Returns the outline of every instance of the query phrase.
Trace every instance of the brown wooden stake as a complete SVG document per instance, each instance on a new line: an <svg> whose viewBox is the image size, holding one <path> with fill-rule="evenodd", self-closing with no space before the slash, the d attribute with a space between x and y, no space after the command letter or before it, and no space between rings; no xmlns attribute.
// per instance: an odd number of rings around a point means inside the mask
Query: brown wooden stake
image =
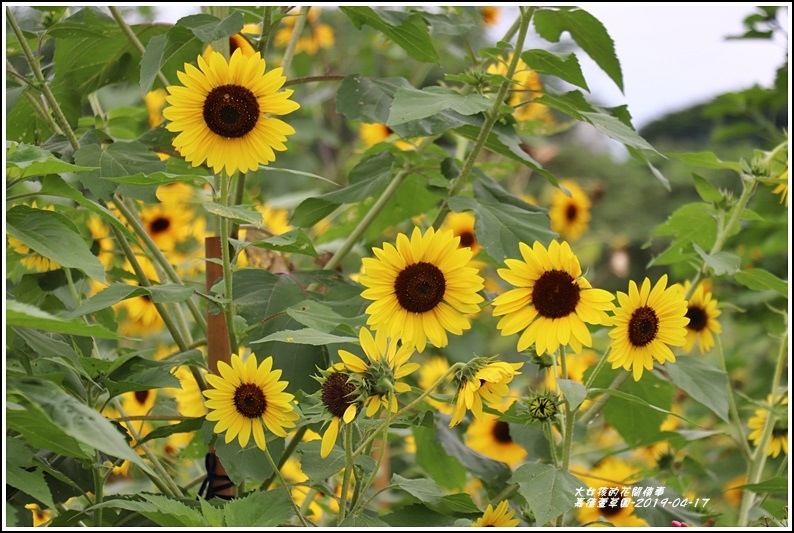
<svg viewBox="0 0 794 533"><path fill-rule="evenodd" d="M231 355L231 350L225 316L222 312L214 313L208 305L207 318L207 341L208 363L211 372L218 374L218 362L223 361L230 365ZM234 496L235 490L234 486L216 489L228 483L224 476L228 476L226 471L219 459L215 463L215 469L210 492L220 496ZM223 277L223 267L218 261L206 261L206 288L208 292L217 281ZM205 258L220 261L222 257L220 236L205 237ZM209 453L215 454L214 446L210 445Z"/></svg>

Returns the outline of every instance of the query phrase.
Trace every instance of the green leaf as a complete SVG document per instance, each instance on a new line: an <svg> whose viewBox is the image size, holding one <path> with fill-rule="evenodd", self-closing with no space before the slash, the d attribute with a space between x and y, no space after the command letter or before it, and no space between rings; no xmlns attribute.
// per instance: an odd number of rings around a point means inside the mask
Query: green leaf
<svg viewBox="0 0 794 533"><path fill-rule="evenodd" d="M107 287L86 300L78 307L66 315L67 318L74 318L99 311L112 306L125 299L142 296L149 296L156 303L168 303L185 301L191 297L195 291L193 288L178 284L170 284L148 287L131 285L126 283L117 282L111 284Z"/></svg>
<svg viewBox="0 0 794 533"><path fill-rule="evenodd" d="M676 210L668 219L653 230L653 235L669 236L673 237L673 241L667 249L652 261L651 266L672 264L683 261L694 255L690 250L690 243L698 244L702 249L710 249L716 239L717 233L717 226L713 217L714 211L710 204L700 203L689 203Z"/></svg>
<svg viewBox="0 0 794 533"><path fill-rule="evenodd" d="M174 363L170 361L156 361L135 355L125 360L123 364L117 366L100 380L107 390L111 398L130 391L143 391L158 388L180 388L179 380L169 372Z"/></svg>
<svg viewBox="0 0 794 533"><path fill-rule="evenodd" d="M22 205L11 208L6 213L7 232L37 253L55 262L63 268L75 268L82 271L90 277L103 283L105 282L105 272L104 267L97 257L93 255L74 223L67 217L57 212L32 208Z"/></svg>
<svg viewBox="0 0 794 533"><path fill-rule="evenodd" d="M441 486L450 490L462 490L466 482L466 471L458 459L446 453L444 449L436 437L436 431L433 426L429 427L422 425L411 428L416 442L416 464Z"/></svg>
<svg viewBox="0 0 794 533"><path fill-rule="evenodd" d="M381 32L406 51L410 56L419 61L439 63L439 57L429 33L427 24L422 14L417 12L394 11L380 9L376 11L369 7L359 6L340 6L339 9L348 16L358 29L366 24Z"/></svg>
<svg viewBox="0 0 794 533"><path fill-rule="evenodd" d="M50 489L45 479L43 471L37 467L35 468L24 468L20 466L8 466L4 469L6 484L19 490L25 494L41 503L44 508L55 509L55 504Z"/></svg>
<svg viewBox="0 0 794 533"><path fill-rule="evenodd" d="M52 315L33 306L12 300L6 300L6 326L12 326L30 328L72 335L112 339L121 339L125 337L96 324L86 324L80 321L73 321Z"/></svg>
<svg viewBox="0 0 794 533"><path fill-rule="evenodd" d="M739 489L748 490L758 494L770 493L771 494L788 494L791 486L787 477L783 476L779 476L754 484L747 484L735 487L734 488Z"/></svg>
<svg viewBox="0 0 794 533"><path fill-rule="evenodd" d="M203 202L202 207L209 213L232 220L238 223L244 223L251 224L260 229L263 229L263 217L261 213L255 209L253 205L249 207L240 205L234 206L226 206L213 202Z"/></svg>
<svg viewBox="0 0 794 533"><path fill-rule="evenodd" d="M241 447L237 438L228 443L225 442L225 433L219 436L215 443L216 455L225 468L232 483L238 486L251 479L258 480L263 480L272 475L273 471L262 450L258 448L252 436L244 449ZM265 435L267 448L273 456L278 457L283 450L284 440L275 436L266 430ZM215 422L205 422L205 427L214 427Z"/></svg>
<svg viewBox="0 0 794 533"><path fill-rule="evenodd" d="M521 59L533 70L541 74L553 75L571 84L582 88L588 91L590 91L580 67L578 59L574 53L555 53L541 49L533 49L522 52Z"/></svg>
<svg viewBox="0 0 794 533"><path fill-rule="evenodd" d="M99 504L88 508L94 510L101 508L108 508L123 509L139 513L160 526L172 528L188 527L190 528L205 527L209 524L198 509L187 505L182 501L157 494L141 494L145 501L116 498L106 500Z"/></svg>
<svg viewBox="0 0 794 533"><path fill-rule="evenodd" d="M125 178L131 176L151 174L157 172L164 172L166 168L165 163L161 161L155 153L142 144L134 142L116 142L109 145L104 150L97 144L86 145L77 150L74 155L75 162L81 165L96 167L100 170L79 173L77 177L83 185L98 199L111 200L112 194L118 190L129 196L142 199L146 201L157 202L154 184L147 187L118 186L106 178Z"/></svg>
<svg viewBox="0 0 794 533"><path fill-rule="evenodd" d="M680 160L689 165L702 168L717 169L728 169L740 173L741 169L739 163L733 162L726 162L722 161L712 152L692 152L690 153L666 153L667 156ZM702 199L710 201L706 198Z"/></svg>
<svg viewBox="0 0 794 533"><path fill-rule="evenodd" d="M728 378L725 372L697 358L688 356L678 356L675 363L663 365L665 370L671 382L685 392L695 400L707 407L724 421L729 422L729 415L728 411L729 405L727 393L728 388Z"/></svg>
<svg viewBox="0 0 794 533"><path fill-rule="evenodd" d="M301 455L301 467L304 472L312 482L317 482L328 478L340 472L346 465L345 453L339 445L333 447L329 455L325 458L320 458L320 449L321 443L318 439L314 441L300 443L297 448L297 452ZM372 472L375 468L375 463L371 456L363 455L355 459L354 463L362 468L367 472Z"/></svg>
<svg viewBox="0 0 794 533"><path fill-rule="evenodd" d="M33 404L23 406L6 402L6 417L7 429L18 432L31 447L49 450L64 456L88 459L92 458L94 452L66 433L63 428L51 421L40 406Z"/></svg>
<svg viewBox="0 0 794 533"><path fill-rule="evenodd" d="M424 503L436 503L446 494L433 480L427 479L411 479L405 478L396 473L392 475L391 484L396 486L412 495Z"/></svg>
<svg viewBox="0 0 794 533"><path fill-rule="evenodd" d="M420 504L413 504L402 507L380 517L384 521L392 527L402 528L403 530L414 529L425 531L431 528L450 528L454 525L452 517L446 516L428 508L427 506ZM479 514L483 513L478 509Z"/></svg>
<svg viewBox="0 0 794 533"><path fill-rule="evenodd" d="M34 176L44 176L50 174L85 171L94 169L94 167L85 167L70 164L57 158L50 152L36 146L11 142L7 147L6 158L6 179L22 179Z"/></svg>
<svg viewBox="0 0 794 533"><path fill-rule="evenodd" d="M203 498L199 498L199 501L204 519L211 528L222 528L225 524L224 520L225 512L225 507L219 507L220 504L225 506L226 502L221 503L217 503L217 499L215 504L211 503Z"/></svg>
<svg viewBox="0 0 794 533"><path fill-rule="evenodd" d="M567 400L571 409L575 409L583 402L587 395L587 389L580 383L574 380L557 378L557 383L561 390L565 399Z"/></svg>
<svg viewBox="0 0 794 533"><path fill-rule="evenodd" d="M656 438L659 434L661 425L669 412L675 387L661 380L652 373L645 372L640 382L635 382L631 376L624 383L619 390L609 391L613 396L603 409L606 421L612 425L629 445L633 445L647 439Z"/></svg>
<svg viewBox="0 0 794 533"><path fill-rule="evenodd" d="M319 257L315 249L309 236L299 228L294 228L282 234L270 237L266 239L253 242L247 245L285 253L293 253L311 256L312 257Z"/></svg>
<svg viewBox="0 0 794 533"><path fill-rule="evenodd" d="M172 424L155 428L139 441L140 444L153 440L166 438L172 435L182 433L191 433L200 430L204 424L205 418L202 416L183 420L175 424Z"/></svg>
<svg viewBox="0 0 794 533"><path fill-rule="evenodd" d="M250 341L250 344L255 344L274 341L321 346L332 344L358 342L358 337L339 336L310 328L305 328L300 330L290 330L278 331L258 340Z"/></svg>
<svg viewBox="0 0 794 533"><path fill-rule="evenodd" d="M493 104L488 98L475 93L465 95L451 89L431 86L420 90L412 88L400 88L395 92L388 119L386 123L389 127L425 118L449 109L464 115L470 115L482 112L491 108Z"/></svg>
<svg viewBox="0 0 794 533"><path fill-rule="evenodd" d="M235 10L222 21L214 16L206 14L198 14L186 16L180 19L177 24L188 27L196 37L204 43L208 43L229 37L241 31L244 23L244 16L241 11Z"/></svg>
<svg viewBox="0 0 794 533"><path fill-rule="evenodd" d="M342 324L352 325L349 319L337 313L331 308L324 304L313 300L304 300L304 301L294 305L287 309L287 313L295 320L308 328L326 333L330 333ZM356 321L356 325L364 325L364 317Z"/></svg>
<svg viewBox="0 0 794 533"><path fill-rule="evenodd" d="M590 14L578 7L562 7L554 10L546 9L539 9L534 15L533 20L536 30L541 37L553 43L560 42L561 34L567 30L573 39L617 85L620 90L624 91L621 67L614 48L614 43L602 23Z"/></svg>
<svg viewBox="0 0 794 533"><path fill-rule="evenodd" d="M225 508L225 514L226 526L231 528L270 527L283 526L295 515L289 498L283 489L278 488L270 491L256 491L247 496L230 501Z"/></svg>
<svg viewBox="0 0 794 533"><path fill-rule="evenodd" d="M141 60L140 81L139 85L142 93L147 93L155 83L158 71L162 71L165 75L175 77L177 70L184 71L184 63L194 63L204 47L204 43L199 40L190 29L178 23L168 29L166 35L159 35L152 38L146 47ZM177 80L170 80L173 84Z"/></svg>
<svg viewBox="0 0 794 533"><path fill-rule="evenodd" d="M572 508L576 501L576 489L582 486L583 482L568 472L557 469L551 465L534 463L521 465L513 474L512 481L519 484L519 492L526 500L534 514L538 525L544 525Z"/></svg>
<svg viewBox="0 0 794 533"><path fill-rule="evenodd" d="M642 150L657 151L633 129L625 124L617 118L604 113L594 113L585 111L580 114L585 120L594 126L597 130L627 146L633 147Z"/></svg>
<svg viewBox="0 0 794 533"><path fill-rule="evenodd" d="M693 247L696 252L703 260L706 266L711 268L715 276L731 275L739 271L741 267L741 258L734 254L727 252L719 252L715 254L708 254L694 242Z"/></svg>
<svg viewBox="0 0 794 533"><path fill-rule="evenodd" d="M712 184L707 180L699 175L693 174L693 179L696 190L701 199L707 202L717 204L723 199L723 194Z"/></svg>
<svg viewBox="0 0 794 533"><path fill-rule="evenodd" d="M757 268L750 270L742 270L734 274L734 279L741 284L753 290L761 291L772 290L783 296L788 296L788 282L763 269Z"/></svg>
<svg viewBox="0 0 794 533"><path fill-rule="evenodd" d="M466 467L467 471L478 478L486 485L503 489L510 476L510 467L505 463L491 459L476 452L461 442L460 438L456 432L447 426L446 417L442 417L436 427L436 438L443 448L446 454L455 458Z"/></svg>

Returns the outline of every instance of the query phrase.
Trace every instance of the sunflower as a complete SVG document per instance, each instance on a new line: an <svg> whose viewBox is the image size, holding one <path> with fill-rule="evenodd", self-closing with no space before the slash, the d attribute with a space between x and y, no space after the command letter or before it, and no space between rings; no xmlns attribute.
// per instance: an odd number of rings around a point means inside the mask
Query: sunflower
<svg viewBox="0 0 794 533"><path fill-rule="evenodd" d="M122 409L126 416L144 416L150 414L156 403L157 393L155 388L150 390L141 390L124 393L121 397L122 401ZM136 433L141 437L145 437L152 429L151 424L144 420L136 421L124 422L123 425L131 424Z"/></svg>
<svg viewBox="0 0 794 533"><path fill-rule="evenodd" d="M174 398L179 414L188 417L199 417L204 416L206 412L201 391L192 373L187 366L179 366L171 370L173 374L179 381L181 388L166 389ZM187 445L193 438L194 432L173 433L168 439L168 443L175 448L181 448ZM206 378L206 374L202 369L201 374Z"/></svg>
<svg viewBox="0 0 794 533"><path fill-rule="evenodd" d="M362 123L359 131L359 135L365 147L369 148L381 142L385 141L394 133L393 130L384 124L376 123ZM416 149L416 145L401 139L396 139L393 143L396 148L404 151Z"/></svg>
<svg viewBox="0 0 794 533"><path fill-rule="evenodd" d="M62 268L58 263L36 252L15 237L7 235L7 242L11 249L22 257L20 262L27 270L37 272L48 272Z"/></svg>
<svg viewBox="0 0 794 533"><path fill-rule="evenodd" d="M321 49L329 48L334 46L335 38L332 27L322 22L318 22L319 10L313 7L308 10L304 32L308 26L309 36L301 36L298 41L295 48L294 53L306 52L309 55L314 55ZM274 40L274 44L278 47L285 47L289 42L294 30L296 16L289 15L283 18L284 26L277 31Z"/></svg>
<svg viewBox="0 0 794 533"><path fill-rule="evenodd" d="M486 27L491 27L496 25L500 17L500 8L496 6L480 6L480 15L483 22Z"/></svg>
<svg viewBox="0 0 794 533"><path fill-rule="evenodd" d="M739 507L743 494L743 489L738 488L748 483L746 474L741 474L726 482L722 491L726 500L727 500L731 507Z"/></svg>
<svg viewBox="0 0 794 533"><path fill-rule="evenodd" d="M614 295L602 289L594 289L584 277L577 257L573 254L567 242L560 243L554 239L547 249L537 240L532 248L524 243L518 243L524 260L506 259L507 269L498 269L498 273L504 280L519 288L510 290L494 299L494 316L503 316L497 325L504 337L524 330L518 341L517 350L522 351L535 344L537 355L555 352L559 346L571 345L575 353L580 353L583 346L592 346L592 339L586 324L608 324L610 320L606 312L613 309Z"/></svg>
<svg viewBox="0 0 794 533"><path fill-rule="evenodd" d="M773 194L780 194L780 204L786 203L785 204L787 208L789 204L788 197L788 163L787 161L785 169L775 180L774 184Z"/></svg>
<svg viewBox="0 0 794 533"><path fill-rule="evenodd" d="M585 504L577 510L577 519L583 524L588 524L601 518L618 527L643 527L648 526L646 521L634 515L634 506L631 496L632 491L627 485L640 480L639 470L628 463L615 457L609 457L601 461L586 474L571 470L578 477L590 488L587 492L589 498L595 498L595 505L591 506ZM606 489L606 495L612 488L614 496L608 497L603 507L598 507L599 497L599 489Z"/></svg>
<svg viewBox="0 0 794 533"><path fill-rule="evenodd" d="M510 427L508 423L503 421L496 415L484 412L482 419L473 421L468 427L465 434L465 442L468 447L492 459L506 463L512 467L516 466L526 458L527 450L513 441L510 432ZM512 398L502 403L497 410L504 412L516 398Z"/></svg>
<svg viewBox="0 0 794 533"><path fill-rule="evenodd" d="M162 111L166 103L167 92L161 88L150 90L143 98L143 100L148 112L148 125L153 128L158 126L164 122Z"/></svg>
<svg viewBox="0 0 794 533"><path fill-rule="evenodd" d="M502 500L495 509L490 503L487 507L482 517L472 523L472 527L514 527L521 523L519 519L514 518L514 510L508 510L508 500Z"/></svg>
<svg viewBox="0 0 794 533"><path fill-rule="evenodd" d="M423 362L420 367L418 382L419 387L424 391L428 390L449 370L450 366L448 360L444 357L438 356L434 356ZM436 400L428 396L426 399L427 403L440 412L447 414L452 414L452 406L448 403ZM446 381L439 386L439 389L443 389L450 381L452 377L448 377Z"/></svg>
<svg viewBox="0 0 794 533"><path fill-rule="evenodd" d="M323 508L317 500L323 496L320 492L311 490L308 477L301 469L300 461L293 457L289 457L280 470L283 477L292 487L291 492L297 506L302 509L307 497L311 494L313 499L308 504L308 511L305 516L313 523L316 524L322 519L323 513Z"/></svg>
<svg viewBox="0 0 794 533"><path fill-rule="evenodd" d="M628 294L620 292L617 293L620 306L615 312L613 319L614 328L608 333L613 340L610 345L611 351L607 360L612 363L612 369L622 367L626 370L633 370L634 381L639 381L644 369L651 371L654 357L661 365L666 361L675 362L675 357L669 346L682 346L686 343L687 326L690 320L687 316L687 303L680 285L667 287L667 277L665 273L651 290L651 281L647 277L639 290L634 280L630 281Z"/></svg>
<svg viewBox="0 0 794 533"><path fill-rule="evenodd" d="M410 391L410 385L397 381L410 374L419 368L419 364L406 362L414 352L413 346L404 344L398 349L396 340L381 336L374 338L368 329L362 327L359 334L360 344L367 357L368 361L364 361L355 355L345 350L339 350L338 353L343 362L335 365L334 369L355 373L363 380L368 396L364 402L366 409L366 416L371 417L377 413L381 407L390 409L392 413L397 411L396 393L402 393Z"/></svg>
<svg viewBox="0 0 794 533"><path fill-rule="evenodd" d="M162 252L171 252L180 244L187 240L190 235L190 230L196 217L193 211L183 206L179 207L163 203L152 205L144 205L141 209L141 220L147 232L152 239Z"/></svg>
<svg viewBox="0 0 794 533"><path fill-rule="evenodd" d="M110 268L114 262L114 240L111 234L111 230L101 217L93 213L89 215L87 224L93 243L91 249L106 269Z"/></svg>
<svg viewBox="0 0 794 533"><path fill-rule="evenodd" d="M690 319L686 327L686 342L683 347L684 353L690 353L697 342L701 354L710 351L714 344L713 334L721 333L721 326L717 319L721 312L717 307L717 301L712 298L712 294L702 282L696 288L687 302L688 307L686 317ZM689 291L691 283L688 279L683 286L684 294Z"/></svg>
<svg viewBox="0 0 794 533"><path fill-rule="evenodd" d="M287 381L278 381L282 371L272 369L273 359L268 356L258 367L256 357L252 354L243 362L237 354L231 354L231 366L222 360L217 363L220 376L207 374L207 381L213 388L202 392L209 399L204 402L210 410L205 419L217 422L213 431L219 433L226 432L225 442L229 444L236 436L242 448L246 446L252 433L257 446L262 450L266 449L264 426L278 437L286 437L285 428L295 427L295 421L300 417L294 410L293 395L282 391L289 385Z"/></svg>
<svg viewBox="0 0 794 533"><path fill-rule="evenodd" d="M45 526L52 518L52 514L50 510L46 509L41 509L38 504L34 503L25 504L25 508L31 511L32 515L32 523L33 527Z"/></svg>
<svg viewBox="0 0 794 533"><path fill-rule="evenodd" d="M324 458L328 456L336 443L341 423L349 424L356 418L358 407L357 392L358 388L355 381L345 372L333 371L325 375L321 385L321 401L325 408L333 417L328 427L322 437L321 450L321 457Z"/></svg>
<svg viewBox="0 0 794 533"><path fill-rule="evenodd" d="M518 122L533 121L554 122L548 106L533 101L544 95L543 85L537 72L531 69L523 60L519 59L513 78L513 85L510 92L509 104L515 108L513 115ZM507 67L512 61L513 56L511 52L503 62L499 62L488 67L487 73L505 76L507 72Z"/></svg>
<svg viewBox="0 0 794 533"><path fill-rule="evenodd" d="M469 248L457 248L460 240L449 231L435 231L431 226L423 236L419 228L415 227L410 239L402 233L397 236L396 247L386 242L383 248L372 248L377 258L363 258L364 273L359 280L367 289L362 292L361 297L375 301L367 307L368 325L379 334L401 339L404 344L416 347L418 352L424 351L427 341L437 347L445 347L448 343L447 331L459 335L472 326L464 314L479 312L479 303L484 300L478 293L483 287L483 280L474 268L468 266L473 254Z"/></svg>
<svg viewBox="0 0 794 533"><path fill-rule="evenodd" d="M587 229L591 218L590 210L591 202L584 190L571 180L560 180L560 185L569 191L569 195L561 189L555 189L552 195L551 204L549 208L549 215L552 230L568 241L577 241Z"/></svg>
<svg viewBox="0 0 794 533"><path fill-rule="evenodd" d="M278 91L286 80L280 67L265 74L265 61L258 52L248 58L237 48L227 63L222 54L213 51L208 62L198 56L198 68L186 63L184 72L176 73L184 86L169 86L167 100L171 105L162 112L170 122L166 129L179 133L172 142L174 146L194 167L206 162L216 174L225 169L229 175L236 171L247 172L275 160L274 150L285 151L286 136L296 133L293 128L281 120L266 115L285 115L299 108L299 104L290 100L293 90Z"/></svg>
<svg viewBox="0 0 794 533"><path fill-rule="evenodd" d="M148 293L123 300L113 306L114 310L122 310L126 312L121 315L122 319L119 323L119 332L123 335L133 336L140 335L152 335L162 330L165 325L154 303ZM137 256L138 261L147 278L156 282L158 278L154 265L146 256ZM132 266L127 262L124 268L127 272L133 271ZM124 283L139 285L139 283L124 279Z"/></svg>
<svg viewBox="0 0 794 533"><path fill-rule="evenodd" d="M459 247L464 248L466 247L471 248L473 255L476 255L482 247L478 244L474 228L475 216L468 212L450 212L446 217L440 229L448 229L452 231L454 236L460 238Z"/></svg>
<svg viewBox="0 0 794 533"><path fill-rule="evenodd" d="M483 400L492 407L499 406L510 393L509 384L516 375L520 374L519 370L524 363L491 362L483 358L476 358L457 374L457 392L455 402L455 407L449 427L453 427L461 422L467 410L471 411L476 419L481 420L483 416Z"/></svg>
<svg viewBox="0 0 794 533"><path fill-rule="evenodd" d="M788 456L788 414L786 413L781 416L776 416L774 425L771 436L767 446L767 455L775 458L782 452ZM758 446L761 440L766 422L769 413L768 409L763 408L756 410L754 415L748 422L748 426L751 431L748 436L755 446ZM779 394L777 403L773 404L771 395L767 398L766 403L772 408L788 405L788 397Z"/></svg>

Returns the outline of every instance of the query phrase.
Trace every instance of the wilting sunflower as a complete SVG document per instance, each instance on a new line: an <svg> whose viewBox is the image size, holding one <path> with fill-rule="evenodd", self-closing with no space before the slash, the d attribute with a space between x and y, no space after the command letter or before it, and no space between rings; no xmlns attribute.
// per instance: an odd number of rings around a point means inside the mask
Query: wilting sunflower
<svg viewBox="0 0 794 533"><path fill-rule="evenodd" d="M591 218L591 202L586 192L573 181L569 180L560 180L560 185L564 187L570 192L570 196L560 189L555 189L552 195L551 204L549 208L549 215L552 230L559 234L561 238L572 242L578 240L587 229Z"/></svg>
<svg viewBox="0 0 794 533"><path fill-rule="evenodd" d="M252 354L243 362L237 354L232 354L230 365L222 361L217 362L220 376L212 374L206 376L208 382L213 388L202 392L209 399L204 402L210 411L205 418L210 421L216 421L214 432L219 433L226 432L225 442L229 443L237 437L242 448L246 446L252 433L257 446L262 450L266 450L265 427L279 437L286 437L285 428L295 427L295 421L300 417L294 410L293 395L282 391L289 385L287 381L278 381L282 371L272 369L273 359L268 356L258 367L256 357Z"/></svg>
<svg viewBox="0 0 794 533"><path fill-rule="evenodd" d="M675 356L669 346L681 346L685 344L687 331L686 326L689 322L687 315L687 303L680 285L667 287L667 276L665 273L651 290L651 280L645 278L639 291L634 280L630 281L628 294L621 292L617 293L620 306L615 312L613 319L614 328L608 333L613 340L610 345L611 351L607 360L612 363L612 369L622 367L626 370L632 370L635 382L640 380L644 370L652 370L654 358L662 365L665 361L675 362Z"/></svg>
<svg viewBox="0 0 794 533"><path fill-rule="evenodd" d="M579 508L576 515L581 524L588 524L601 518L618 527L643 527L648 526L646 521L634 515L634 503L631 497L630 483L637 482L642 477L637 475L641 471L624 461L614 457L608 457L589 470L587 474L581 473L582 468L573 468L571 472L585 482L593 496L585 496L585 505ZM598 507L599 498L598 491L603 488L607 490L609 496L609 489L617 489L617 495L607 498L604 507ZM589 497L595 498L594 506L586 505Z"/></svg>
<svg viewBox="0 0 794 533"><path fill-rule="evenodd" d="M483 401L493 407L499 406L510 393L509 384L516 375L521 373L517 371L522 367L524 363L490 362L485 358L475 358L457 373L457 392L455 402L455 407L449 427L453 427L461 422L467 410L470 410L476 419L483 419Z"/></svg>
<svg viewBox="0 0 794 533"><path fill-rule="evenodd" d="M420 352L424 351L427 341L437 347L445 347L448 343L447 332L459 335L471 327L469 320L463 315L479 312L479 303L484 299L478 293L483 287L483 280L474 268L468 266L472 256L471 249L458 248L459 238L453 236L451 231L435 231L431 226L424 235L415 227L410 239L402 233L397 236L396 247L386 242L383 248L372 248L377 258L364 258L362 262L365 272L358 281L367 288L361 295L366 299L375 301L366 308L368 325L379 334L398 339Z"/></svg>
<svg viewBox="0 0 794 533"><path fill-rule="evenodd" d="M614 295L602 289L594 289L584 277L577 257L573 254L567 242L560 243L554 239L547 249L537 240L531 248L524 243L518 243L524 260L506 259L507 269L499 269L498 273L504 280L519 288L510 290L494 299L494 316L504 316L496 325L504 337L523 330L516 348L521 352L534 344L538 355L555 352L559 346L571 346L575 353L580 353L583 346L592 346L592 339L586 324L609 324L608 310L612 310Z"/></svg>
<svg viewBox="0 0 794 533"><path fill-rule="evenodd" d="M508 500L502 500L495 509L492 504L488 505L482 517L472 523L472 527L514 527L521 523L519 519L514 518L514 510L508 510Z"/></svg>
<svg viewBox="0 0 794 533"><path fill-rule="evenodd" d="M383 336L374 338L367 328L362 327L359 333L360 344L367 357L367 362L345 350L337 351L343 363L339 363L333 368L357 374L363 381L366 391L367 397L365 401L366 415L371 418L379 411L381 407L390 409L392 413L397 412L397 405L396 394L410 391L410 386L403 382L397 381L418 369L420 365L416 363L406 363L414 351L413 346L404 344L398 348L396 339L387 339Z"/></svg>
<svg viewBox="0 0 794 533"><path fill-rule="evenodd" d="M775 419L775 423L767 447L767 454L773 458L778 456L782 452L788 456L788 418L787 413L781 413L782 416L778 415ZM770 412L766 409L757 409L753 417L748 422L748 426L751 431L748 436L755 446L759 445L763 434L763 430ZM779 406L784 406L788 405L788 398L783 395L778 395L778 403L772 404L772 395L767 397L767 403L773 408Z"/></svg>
<svg viewBox="0 0 794 533"><path fill-rule="evenodd" d="M347 373L333 370L324 374L324 378L321 384L321 402L325 408L333 417L328 427L322 437L321 450L321 457L325 458L329 455L336 442L341 424L349 424L355 419L359 403L358 399L361 394L355 380Z"/></svg>
<svg viewBox="0 0 794 533"><path fill-rule="evenodd" d="M179 133L172 142L174 146L194 167L206 162L217 174L224 168L229 175L236 171L247 172L275 160L274 150L285 151L286 136L296 133L294 129L284 122L268 115L284 115L299 109L299 104L289 99L293 90L278 91L286 80L280 67L265 73L265 61L258 52L248 58L237 48L227 63L222 54L213 51L208 62L198 56L198 68L186 63L184 72L176 72L184 86L169 86L167 100L171 105L162 112L170 122L166 129Z"/></svg>
<svg viewBox="0 0 794 533"><path fill-rule="evenodd" d="M468 447L492 459L506 463L512 467L514 467L523 461L527 455L527 450L512 440L510 432L510 427L508 423L499 419L497 415L484 412L481 420L476 419L468 426L465 436L465 442ZM504 412L516 398L512 398L502 403L498 410Z"/></svg>
<svg viewBox="0 0 794 533"><path fill-rule="evenodd" d="M697 341L700 354L710 351L714 344L713 334L721 334L721 326L717 319L721 312L717 307L717 301L712 298L712 294L702 282L697 287L687 302L687 308L686 317L690 319L686 327L686 342L683 347L683 352L690 353ZM690 289L691 282L687 280L684 285L684 293Z"/></svg>
<svg viewBox="0 0 794 533"><path fill-rule="evenodd" d="M25 508L30 510L32 514L32 523L33 527L37 527L44 526L52 519L52 514L50 510L46 509L41 509L38 504L34 503L25 504Z"/></svg>

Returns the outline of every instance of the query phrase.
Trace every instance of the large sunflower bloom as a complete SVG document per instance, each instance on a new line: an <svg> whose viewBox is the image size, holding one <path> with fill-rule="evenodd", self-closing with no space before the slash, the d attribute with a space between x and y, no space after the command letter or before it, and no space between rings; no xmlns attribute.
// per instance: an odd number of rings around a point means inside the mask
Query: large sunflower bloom
<svg viewBox="0 0 794 533"><path fill-rule="evenodd" d="M651 281L647 277L639 290L634 280L630 281L628 294L617 292L620 308L616 310L613 319L614 328L608 333L613 340L610 346L611 352L607 360L612 363L612 369L622 367L626 370L632 370L635 382L640 380L644 369L651 371L654 357L661 365L666 361L675 362L675 357L669 346L682 346L686 343L687 326L690 320L687 316L687 303L680 285L667 287L667 277L665 273L651 290Z"/></svg>
<svg viewBox="0 0 794 533"><path fill-rule="evenodd" d="M521 373L517 371L522 367L523 363L492 362L483 364L475 359L464 371L459 379L455 408L449 426L453 427L461 422L467 410L471 410L476 420L483 420L483 401L493 407L499 406L510 393L509 384L516 375Z"/></svg>
<svg viewBox="0 0 794 533"><path fill-rule="evenodd" d="M508 510L508 500L502 500L495 509L492 504L488 505L482 517L478 518L475 522L472 523L472 527L514 527L521 523L519 519L514 518L514 510Z"/></svg>
<svg viewBox="0 0 794 533"><path fill-rule="evenodd" d="M577 241L588 228L591 217L590 211L591 202L586 192L573 181L569 180L561 180L560 185L564 187L570 192L570 196L560 189L554 189L549 210L549 215L552 230L568 241Z"/></svg>
<svg viewBox="0 0 794 533"><path fill-rule="evenodd" d="M294 412L293 395L285 392L288 382L278 380L282 372L272 369L273 359L268 356L258 367L256 357L252 354L243 362L237 354L232 354L230 365L223 361L218 361L218 369L221 375L207 374L206 379L213 388L202 392L209 399L204 402L210 411L205 418L210 421L216 421L214 432L219 433L226 432L225 442L229 443L237 437L242 448L246 446L252 433L257 446L262 450L266 449L264 426L278 437L286 437L285 428L295 427L295 421L300 417Z"/></svg>
<svg viewBox="0 0 794 533"><path fill-rule="evenodd" d="M567 242L560 243L554 239L547 249L537 240L531 249L526 243L518 243L524 260L506 259L507 269L499 269L498 274L506 281L517 287L493 299L494 316L504 316L496 325L504 337L523 330L516 347L520 352L535 343L538 355L555 352L559 346L571 345L575 353L580 353L583 346L592 346L592 339L586 324L609 324L610 319L606 312L613 309L614 295L602 289L594 289L583 276L578 259L572 252Z"/></svg>
<svg viewBox="0 0 794 533"><path fill-rule="evenodd" d="M236 171L247 172L275 160L274 150L285 151L286 136L296 133L294 129L285 122L267 115L283 115L299 109L299 104L289 99L293 90L278 91L286 80L280 67L265 74L265 61L258 53L246 57L238 47L227 64L222 54L213 51L208 62L198 56L198 68L186 63L184 72L178 71L177 75L184 86L170 86L167 100L171 105L162 112L168 121L167 130L179 133L172 142L175 147L195 168L206 161L216 174L224 168L229 175Z"/></svg>
<svg viewBox="0 0 794 533"><path fill-rule="evenodd" d="M472 326L464 314L479 312L479 303L484 299L478 293L483 287L483 278L479 276L476 269L468 266L472 256L471 248L458 248L459 239L449 231L437 231L430 227L423 236L418 226L413 231L410 239L402 233L397 236L396 247L386 242L383 248L372 248L377 258L363 258L364 273L359 280L367 289L362 292L362 297L375 301L367 307L368 325L379 334L398 339L422 353L428 341L438 348L448 345L447 332L459 335Z"/></svg>
<svg viewBox="0 0 794 533"><path fill-rule="evenodd" d="M788 417L784 415L776 417L774 426L767 447L767 454L773 458L778 456L782 452L788 456ZM748 426L751 431L748 436L755 446L759 446L769 412L767 409L757 409L753 417L748 422ZM778 398L778 405L788 405L788 397L781 395ZM772 396L767 397L767 403L772 405Z"/></svg>
<svg viewBox="0 0 794 533"><path fill-rule="evenodd" d="M688 308L685 316L691 320L686 326L686 342L683 347L683 352L690 353L697 342L701 354L710 351L714 344L713 334L721 333L721 326L717 319L721 312L717 307L717 301L712 298L712 294L701 282L692 294L687 303ZM687 281L684 286L685 293L690 289L691 282Z"/></svg>

